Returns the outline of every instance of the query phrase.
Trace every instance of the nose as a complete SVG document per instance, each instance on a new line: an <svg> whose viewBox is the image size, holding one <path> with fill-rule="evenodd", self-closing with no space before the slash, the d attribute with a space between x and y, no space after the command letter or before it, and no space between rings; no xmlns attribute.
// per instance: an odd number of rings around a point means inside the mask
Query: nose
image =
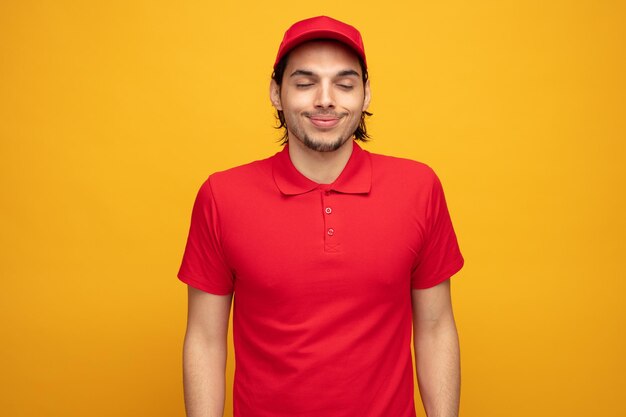
<svg viewBox="0 0 626 417"><path fill-rule="evenodd" d="M327 82L323 82L319 84L318 89L316 96L315 105L316 108L334 108L335 104L333 92L331 83Z"/></svg>

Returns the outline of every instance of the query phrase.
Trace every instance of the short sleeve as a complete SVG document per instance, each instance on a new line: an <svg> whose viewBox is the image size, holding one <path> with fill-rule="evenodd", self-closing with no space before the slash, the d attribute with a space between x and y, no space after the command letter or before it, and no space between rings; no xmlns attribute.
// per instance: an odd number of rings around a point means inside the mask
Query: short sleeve
<svg viewBox="0 0 626 417"><path fill-rule="evenodd" d="M412 288L423 289L432 287L448 279L462 268L464 260L461 254L446 203L441 181L434 174L432 189L425 214L425 230L423 244L419 252L417 261L412 273Z"/></svg>
<svg viewBox="0 0 626 417"><path fill-rule="evenodd" d="M219 218L216 205L209 178L201 187L197 195L192 212L190 229L181 266L178 273L178 278L192 287L217 295L225 295L233 292L233 275L225 260L221 244Z"/></svg>

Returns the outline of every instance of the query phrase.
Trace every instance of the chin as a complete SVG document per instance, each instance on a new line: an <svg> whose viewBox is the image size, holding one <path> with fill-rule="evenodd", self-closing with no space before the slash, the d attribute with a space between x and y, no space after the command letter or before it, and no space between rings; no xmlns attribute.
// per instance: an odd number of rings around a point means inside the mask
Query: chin
<svg viewBox="0 0 626 417"><path fill-rule="evenodd" d="M337 150L343 146L347 141L351 139L351 136L345 137L340 137L336 139L332 140L319 140L308 135L304 135L302 142L306 147L312 150L319 152L332 152Z"/></svg>

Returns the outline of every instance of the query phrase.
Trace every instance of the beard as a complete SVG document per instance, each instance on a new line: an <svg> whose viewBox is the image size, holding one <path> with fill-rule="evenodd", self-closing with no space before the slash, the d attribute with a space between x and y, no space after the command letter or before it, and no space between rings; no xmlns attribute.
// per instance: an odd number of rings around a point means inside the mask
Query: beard
<svg viewBox="0 0 626 417"><path fill-rule="evenodd" d="M337 150L343 146L346 142L352 138L358 126L359 120L356 120L355 125L348 129L349 133L339 133L339 136L335 139L331 141L326 141L318 139L308 134L299 124L295 123L292 124L293 129L292 133L297 138L308 148L317 152L332 152Z"/></svg>
<svg viewBox="0 0 626 417"><path fill-rule="evenodd" d="M306 147L312 150L319 152L332 152L337 150L351 138L351 135L344 137L340 137L335 140L331 142L323 142L315 139L306 134L305 133L301 140Z"/></svg>

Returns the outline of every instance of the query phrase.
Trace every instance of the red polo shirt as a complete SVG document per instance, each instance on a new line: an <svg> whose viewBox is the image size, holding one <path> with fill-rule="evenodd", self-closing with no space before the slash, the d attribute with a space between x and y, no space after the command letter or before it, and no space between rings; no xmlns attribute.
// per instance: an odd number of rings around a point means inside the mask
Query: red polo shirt
<svg viewBox="0 0 626 417"><path fill-rule="evenodd" d="M234 293L233 330L236 365L233 402L235 417L324 416L414 417L415 413L413 398L413 370L410 348L412 331L411 288L429 288L451 277L463 264L439 180L430 168L418 162L369 153L354 143L352 155L343 171L334 183L322 186L306 178L295 169L289 157L288 146L272 157L211 175L200 189L193 210L189 236L178 278L191 286L215 294Z"/></svg>

